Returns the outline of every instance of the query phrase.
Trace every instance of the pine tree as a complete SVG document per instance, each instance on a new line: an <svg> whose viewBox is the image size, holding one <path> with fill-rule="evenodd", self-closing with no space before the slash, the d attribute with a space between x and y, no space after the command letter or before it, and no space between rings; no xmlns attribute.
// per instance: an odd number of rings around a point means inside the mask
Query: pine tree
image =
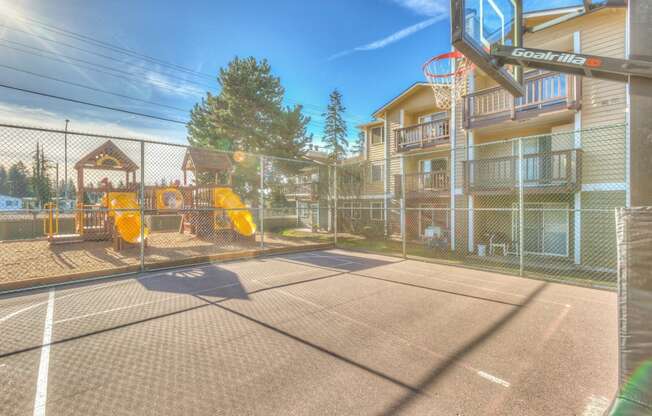
<svg viewBox="0 0 652 416"><path fill-rule="evenodd" d="M10 192L9 191L7 172L4 166L0 164L0 194L6 195Z"/></svg>
<svg viewBox="0 0 652 416"><path fill-rule="evenodd" d="M41 207L46 203L50 201L52 196L52 185L50 180L48 171L50 166L48 161L45 156L43 148L38 142L36 145L36 149L33 160L31 183L38 206Z"/></svg>
<svg viewBox="0 0 652 416"><path fill-rule="evenodd" d="M323 140L325 148L329 150L331 159L340 160L346 156L349 144L347 138L347 126L342 114L347 111L342 102L342 95L336 88L329 96L329 103L326 111L323 115L325 119L324 135Z"/></svg>
<svg viewBox="0 0 652 416"><path fill-rule="evenodd" d="M365 146L365 134L362 130L358 132L358 137L356 141L352 150L354 153L361 154L363 153Z"/></svg>
<svg viewBox="0 0 652 416"><path fill-rule="evenodd" d="M274 76L268 62L250 57L243 59L236 57L225 68L221 68L217 79L221 88L218 95L207 94L207 96L191 110L191 120L188 124L188 139L191 145L211 148L216 150L241 151L295 159L300 158L307 152L307 146L312 139L307 134L307 126L311 119L303 114L301 106L283 107L284 90L278 77ZM252 202L258 200L258 191L260 180L260 168L258 158L248 157L236 163L233 178L233 185L235 192ZM212 174L205 177L200 175L196 179L198 183L210 183L214 180Z"/></svg>
<svg viewBox="0 0 652 416"><path fill-rule="evenodd" d="M29 196L30 194L29 180L26 166L20 161L11 166L8 172L7 179L8 195L20 198Z"/></svg>
<svg viewBox="0 0 652 416"><path fill-rule="evenodd" d="M268 61L264 59L259 61L253 57L243 58L235 57L226 67L219 70L218 81L221 92L217 95L208 94L191 112L191 120L188 126L188 140L192 146L208 147L218 150L234 150L296 158L305 154L309 139L304 133L310 119L302 114L302 109L300 105L284 108L282 104L285 91L278 77L274 76Z"/></svg>

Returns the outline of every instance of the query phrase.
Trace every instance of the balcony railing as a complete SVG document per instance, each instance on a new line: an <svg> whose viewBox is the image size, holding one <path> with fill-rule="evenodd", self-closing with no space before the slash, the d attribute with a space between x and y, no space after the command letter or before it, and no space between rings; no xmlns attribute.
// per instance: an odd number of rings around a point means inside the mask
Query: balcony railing
<svg viewBox="0 0 652 416"><path fill-rule="evenodd" d="M446 193L450 191L450 181L449 172L445 170L432 172L408 174L405 175L405 191L407 197L417 197L421 195L429 195L442 193ZM401 195L401 175L395 175L395 191L396 195Z"/></svg>
<svg viewBox="0 0 652 416"><path fill-rule="evenodd" d="M396 144L396 150L399 152L413 149L433 146L450 142L449 129L449 118L445 119L437 120L397 129L395 130Z"/></svg>
<svg viewBox="0 0 652 416"><path fill-rule="evenodd" d="M297 183L288 183L283 186L283 194L289 199L311 199L315 197L318 193L318 183L314 182L301 182Z"/></svg>
<svg viewBox="0 0 652 416"><path fill-rule="evenodd" d="M569 150L555 151L524 155L521 163L523 172L523 186L526 193L575 192L581 184L581 150L573 149ZM468 193L483 193L488 194L506 192L510 193L519 190L518 156L509 156L496 158L471 160L464 162L465 188Z"/></svg>
<svg viewBox="0 0 652 416"><path fill-rule="evenodd" d="M565 109L579 109L579 102L581 83L577 76L537 70L526 73L524 83L525 93L523 97L515 98L503 88L495 87L475 92L464 97L463 116L465 128L475 128L497 123L507 120L526 119L543 113Z"/></svg>

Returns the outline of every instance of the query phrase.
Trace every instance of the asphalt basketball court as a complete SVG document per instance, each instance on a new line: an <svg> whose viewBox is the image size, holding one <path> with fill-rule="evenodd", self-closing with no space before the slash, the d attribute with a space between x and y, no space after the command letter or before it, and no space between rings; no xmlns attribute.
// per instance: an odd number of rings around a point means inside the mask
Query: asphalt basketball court
<svg viewBox="0 0 652 416"><path fill-rule="evenodd" d="M549 415L556 414L601 415L617 389L617 346L616 293L376 255L329 250L186 268L0 296L0 389L3 393L1 415L315 414Z"/></svg>

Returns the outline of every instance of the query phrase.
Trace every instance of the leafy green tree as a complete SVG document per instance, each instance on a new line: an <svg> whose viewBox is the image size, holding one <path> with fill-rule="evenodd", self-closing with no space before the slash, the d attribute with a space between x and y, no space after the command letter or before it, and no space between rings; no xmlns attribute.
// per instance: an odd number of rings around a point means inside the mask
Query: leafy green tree
<svg viewBox="0 0 652 416"><path fill-rule="evenodd" d="M0 194L2 194L6 195L9 193L8 178L8 174L6 168L2 165L0 165Z"/></svg>
<svg viewBox="0 0 652 416"><path fill-rule="evenodd" d="M336 88L329 96L329 103L326 111L323 115L325 119L324 135L323 140L325 148L329 150L331 159L340 160L346 157L349 145L347 138L347 126L343 116L346 109L343 104L342 99L342 95Z"/></svg>
<svg viewBox="0 0 652 416"><path fill-rule="evenodd" d="M50 162L46 159L43 148L39 143L37 143L33 159L31 183L38 206L41 207L46 203L50 201L52 196L52 184L49 175Z"/></svg>
<svg viewBox="0 0 652 416"><path fill-rule="evenodd" d="M192 110L187 128L189 143L194 146L210 148L225 151L239 151L291 158L300 158L306 153L308 144L313 140L307 133L307 128L310 118L304 115L300 105L289 107L283 107L284 90L278 77L274 76L267 60L258 60L253 57L243 58L236 57L224 68L220 69L217 79L220 89L219 95L208 94ZM251 201L257 200L261 170L257 159L250 156L235 163L235 172L233 176L233 186L238 193ZM204 183L203 178L198 178L198 182Z"/></svg>
<svg viewBox="0 0 652 416"><path fill-rule="evenodd" d="M25 166L21 160L11 166L8 172L8 181L7 179L9 195L12 196L21 198L30 196L31 192L29 185L29 180L26 166Z"/></svg>

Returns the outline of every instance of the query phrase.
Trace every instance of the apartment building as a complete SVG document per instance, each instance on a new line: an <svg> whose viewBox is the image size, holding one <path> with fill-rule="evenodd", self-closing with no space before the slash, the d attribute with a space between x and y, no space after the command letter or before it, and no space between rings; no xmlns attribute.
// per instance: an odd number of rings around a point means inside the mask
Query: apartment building
<svg viewBox="0 0 652 416"><path fill-rule="evenodd" d="M627 90L625 84L540 70L525 69L526 96L516 99L480 71L475 71L467 94L448 111L436 108L429 85L425 83L414 84L374 112L374 121L360 126L367 138L364 159L370 173L384 170L383 188L360 196L358 203L375 200L392 209L400 207L402 191L405 196L407 237L411 241L422 241L430 229L445 230L450 250L472 255L489 248L494 255L506 257L519 251L519 197L524 197L523 250L528 256L553 258L589 269L610 271L615 267L615 239L604 239L604 230L613 230L613 208L628 205L628 173ZM626 8L607 7L586 14L580 6L525 14L525 46L624 58L626 47ZM400 232L400 222L386 214L382 219L388 235Z"/></svg>

